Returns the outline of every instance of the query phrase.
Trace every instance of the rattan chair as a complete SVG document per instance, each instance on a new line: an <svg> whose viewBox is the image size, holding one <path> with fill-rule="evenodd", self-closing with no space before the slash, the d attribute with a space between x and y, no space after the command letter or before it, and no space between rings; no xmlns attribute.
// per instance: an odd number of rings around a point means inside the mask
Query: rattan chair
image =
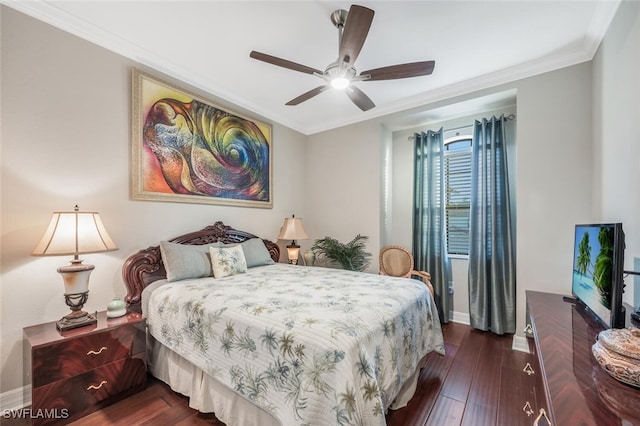
<svg viewBox="0 0 640 426"><path fill-rule="evenodd" d="M431 275L427 272L414 270L414 259L411 253L405 247L394 245L384 247L380 250L379 261L380 274L384 275L409 278L415 276L420 278L426 284L433 297L434 291L430 281Z"/></svg>

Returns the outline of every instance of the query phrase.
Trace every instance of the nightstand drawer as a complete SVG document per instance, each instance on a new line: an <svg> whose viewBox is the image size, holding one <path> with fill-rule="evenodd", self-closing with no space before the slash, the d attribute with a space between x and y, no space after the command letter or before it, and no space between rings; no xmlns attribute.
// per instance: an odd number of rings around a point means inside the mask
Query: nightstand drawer
<svg viewBox="0 0 640 426"><path fill-rule="evenodd" d="M128 324L113 328L104 332L89 334L59 342L33 348L32 356L33 374L33 389L59 380L75 376L143 351L145 347L145 331L142 324Z"/></svg>
<svg viewBox="0 0 640 426"><path fill-rule="evenodd" d="M60 380L33 390L33 407L44 407L48 410L55 410L60 413L65 409L70 418L65 419L65 423L83 416L124 396L127 391L137 391L143 389L146 383L146 369L145 354L141 353L135 356L122 359L77 376L64 380ZM42 422L34 422L34 424L46 424L52 422L43 419Z"/></svg>
<svg viewBox="0 0 640 426"><path fill-rule="evenodd" d="M31 383L32 412L45 412L58 419L40 418L33 419L33 425L46 424L66 424L134 393L143 390L146 384L146 330L145 319L138 313L129 313L123 317L108 319L105 310L97 314L97 325L81 327L63 332L57 331L55 322L36 325L24 328L24 364L25 384Z"/></svg>

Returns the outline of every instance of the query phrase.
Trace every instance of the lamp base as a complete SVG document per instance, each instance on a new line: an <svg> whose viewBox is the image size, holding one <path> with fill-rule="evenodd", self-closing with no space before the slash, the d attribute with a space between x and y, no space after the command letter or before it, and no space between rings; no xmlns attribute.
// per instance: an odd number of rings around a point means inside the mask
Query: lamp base
<svg viewBox="0 0 640 426"><path fill-rule="evenodd" d="M298 263L300 246L296 244L296 240L293 240L291 244L286 246L288 254L288 263L293 265L297 265Z"/></svg>
<svg viewBox="0 0 640 426"><path fill-rule="evenodd" d="M97 318L96 314L89 314L82 309L88 298L88 283L89 277L94 267L93 265L83 264L81 259L74 258L69 265L58 268L58 272L62 275L65 287L65 303L72 310L56 323L58 330L63 331L86 326L97 324Z"/></svg>
<svg viewBox="0 0 640 426"><path fill-rule="evenodd" d="M86 314L81 316L71 315L76 313L75 312L66 316L62 318L56 322L56 328L60 331L64 331L76 328L88 326L97 324L97 311L93 313L84 313Z"/></svg>

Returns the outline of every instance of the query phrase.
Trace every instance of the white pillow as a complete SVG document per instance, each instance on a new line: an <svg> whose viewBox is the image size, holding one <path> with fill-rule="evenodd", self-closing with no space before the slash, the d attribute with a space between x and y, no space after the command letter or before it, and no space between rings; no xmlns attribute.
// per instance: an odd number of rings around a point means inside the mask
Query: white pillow
<svg viewBox="0 0 640 426"><path fill-rule="evenodd" d="M247 272L247 265L243 249L239 244L231 247L210 247L211 267L212 265L213 274L216 279Z"/></svg>

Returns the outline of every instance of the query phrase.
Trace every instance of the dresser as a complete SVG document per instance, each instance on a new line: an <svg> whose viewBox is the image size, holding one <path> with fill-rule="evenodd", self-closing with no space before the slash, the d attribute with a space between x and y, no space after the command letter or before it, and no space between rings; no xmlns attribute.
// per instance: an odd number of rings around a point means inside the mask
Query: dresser
<svg viewBox="0 0 640 426"><path fill-rule="evenodd" d="M57 330L55 322L47 323L24 328L24 366L25 384L31 384L31 391L33 424L65 424L143 389L146 384L146 341L145 320L140 313L130 313L120 318L107 318L106 312L99 312L98 324L61 332Z"/></svg>
<svg viewBox="0 0 640 426"><path fill-rule="evenodd" d="M640 425L640 389L619 382L607 374L600 366L591 352L591 347L603 327L591 317L582 305L576 303L570 298L556 294L526 291L527 309L544 387L548 417L552 425L573 426ZM627 325L632 326L628 319Z"/></svg>

